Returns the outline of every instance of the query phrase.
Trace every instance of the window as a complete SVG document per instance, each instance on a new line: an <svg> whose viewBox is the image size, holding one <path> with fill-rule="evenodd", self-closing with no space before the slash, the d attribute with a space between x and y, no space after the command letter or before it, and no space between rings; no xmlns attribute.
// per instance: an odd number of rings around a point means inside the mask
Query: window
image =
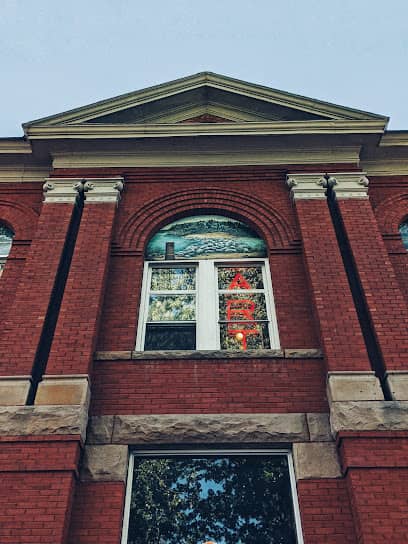
<svg viewBox="0 0 408 544"><path fill-rule="evenodd" d="M13 232L9 228L4 225L0 224L0 278L1 276L8 256L11 248L13 237Z"/></svg>
<svg viewBox="0 0 408 544"><path fill-rule="evenodd" d="M145 267L137 344L137 350L238 350L279 348L278 332L274 311L268 263L265 258L266 250L263 240L241 222L221 216L198 216L177 221L167 226L152 238L148 246Z"/></svg>
<svg viewBox="0 0 408 544"><path fill-rule="evenodd" d="M400 225L399 230L405 249L408 251L408 220Z"/></svg>
<svg viewBox="0 0 408 544"><path fill-rule="evenodd" d="M289 452L268 450L247 452L241 450L205 451L197 452L151 452L143 454L136 453L131 456L128 480L128 490L125 511L122 544L257 544L299 544L303 542L300 526L299 515L291 456Z"/></svg>

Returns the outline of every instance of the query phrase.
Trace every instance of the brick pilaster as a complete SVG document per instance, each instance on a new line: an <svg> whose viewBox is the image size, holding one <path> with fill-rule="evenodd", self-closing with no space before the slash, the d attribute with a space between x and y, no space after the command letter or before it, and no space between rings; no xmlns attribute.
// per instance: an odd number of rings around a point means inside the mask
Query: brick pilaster
<svg viewBox="0 0 408 544"><path fill-rule="evenodd" d="M296 208L302 239L304 255L315 311L319 325L321 342L324 352L328 372L348 372L353 371L370 372L371 368L349 285L326 200L323 176L318 174L297 174L288 176L288 184L291 188Z"/></svg>
<svg viewBox="0 0 408 544"><path fill-rule="evenodd" d="M368 180L363 176L334 174L334 188L338 206L364 297L371 324L389 381L390 388L397 400L408 400L408 307L397 278L382 237L371 205L367 195ZM350 187L354 187L354 192L350 192Z"/></svg>
<svg viewBox="0 0 408 544"><path fill-rule="evenodd" d="M45 198L38 224L26 261L13 302L8 313L0 343L0 376L25 377L16 386L19 391L18 396L14 386L13 398L8 398L8 387L0 387L0 404L24 404L28 393L31 375L39 347L44 324L52 295L56 285L56 279L78 195L77 179L48 180L44 186Z"/></svg>
<svg viewBox="0 0 408 544"><path fill-rule="evenodd" d="M75 404L86 402L85 381L90 374L97 337L108 268L112 232L122 178L88 180L85 184L86 198L79 231L64 295L44 378L39 387L35 404ZM66 393L60 395L63 387ZM68 379L62 381L63 376Z"/></svg>

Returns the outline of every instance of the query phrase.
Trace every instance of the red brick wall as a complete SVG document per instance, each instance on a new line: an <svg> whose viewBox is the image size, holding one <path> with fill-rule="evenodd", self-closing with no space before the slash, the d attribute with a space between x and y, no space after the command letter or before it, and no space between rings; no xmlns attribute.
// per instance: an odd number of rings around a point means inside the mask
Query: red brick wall
<svg viewBox="0 0 408 544"><path fill-rule="evenodd" d="M213 361L174 360L119 362L96 362L94 369L91 408L92 414L207 413L241 413L328 412L325 391L325 378L322 360L250 360L241 360Z"/></svg>
<svg viewBox="0 0 408 544"><path fill-rule="evenodd" d="M302 526L305 544L353 544L357 543L346 483L344 479L312 479L298 481L298 496L302 522Z"/></svg>
<svg viewBox="0 0 408 544"><path fill-rule="evenodd" d="M122 519L124 502L125 488L124 484L120 482L82 482L77 484L72 514L70 532L68 540L69 544L119 544L121 538L122 526Z"/></svg>
<svg viewBox="0 0 408 544"><path fill-rule="evenodd" d="M73 473L49 472L33 472L27 473L20 472L1 474L0 515L0 543L5 544L58 544L66 542L67 528L67 506L71 503L74 480Z"/></svg>
<svg viewBox="0 0 408 544"><path fill-rule="evenodd" d="M62 440L39 437L34 438L8 437L6 442L0 443L0 479L1 483L0 504L0 542L14 544L62 544L66 541L73 495L75 474L79 459L79 442L68 437Z"/></svg>
<svg viewBox="0 0 408 544"><path fill-rule="evenodd" d="M408 531L408 469L391 469L387 468L365 469L350 469L347 476L349 492L352 497L352 506L356 523L358 537L357 544L382 544L386 542L394 544L406 544Z"/></svg>
<svg viewBox="0 0 408 544"><path fill-rule="evenodd" d="M405 544L408 531L408 432L401 432L351 433L340 433L339 441L340 445L340 457L347 480L348 488L357 530L359 544L377 544L385 542L392 542L398 544Z"/></svg>

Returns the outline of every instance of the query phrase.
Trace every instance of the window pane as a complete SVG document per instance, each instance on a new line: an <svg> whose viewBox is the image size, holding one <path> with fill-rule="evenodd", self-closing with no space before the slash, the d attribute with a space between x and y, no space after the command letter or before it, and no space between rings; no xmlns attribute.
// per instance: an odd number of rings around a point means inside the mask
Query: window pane
<svg viewBox="0 0 408 544"><path fill-rule="evenodd" d="M159 325L161 324L147 324L144 350L196 350L196 329L195 324Z"/></svg>
<svg viewBox="0 0 408 544"><path fill-rule="evenodd" d="M408 222L406 222L401 225L399 229L402 239L404 246L408 251Z"/></svg>
<svg viewBox="0 0 408 544"><path fill-rule="evenodd" d="M195 290L195 268L173 268L169 267L167 268L152 268L151 285L151 291L170 290Z"/></svg>
<svg viewBox="0 0 408 544"><path fill-rule="evenodd" d="M228 293L228 294L219 294L219 317L220 321L242 321L263 320L267 320L267 315L265 299L265 295L262 293L245 293L247 294Z"/></svg>
<svg viewBox="0 0 408 544"><path fill-rule="evenodd" d="M128 544L202 544L208 540L220 544L293 544L297 542L287 457L283 455L270 456L239 456L204 458L135 458L128 538Z"/></svg>
<svg viewBox="0 0 408 544"><path fill-rule="evenodd" d="M149 299L149 304L148 321L191 321L195 319L195 295L151 295Z"/></svg>
<svg viewBox="0 0 408 544"><path fill-rule="evenodd" d="M220 341L221 349L226 350L266 349L270 349L270 341L269 336L268 323L264 322L234 322L222 323L220 326Z"/></svg>
<svg viewBox="0 0 408 544"><path fill-rule="evenodd" d="M4 225L0 225L0 258L6 258L8 255L10 251L12 243L13 238L13 234L11 230L5 226Z"/></svg>
<svg viewBox="0 0 408 544"><path fill-rule="evenodd" d="M219 290L231 290L254 289L263 289L262 266L252 266L250 267L218 267L218 286Z"/></svg>

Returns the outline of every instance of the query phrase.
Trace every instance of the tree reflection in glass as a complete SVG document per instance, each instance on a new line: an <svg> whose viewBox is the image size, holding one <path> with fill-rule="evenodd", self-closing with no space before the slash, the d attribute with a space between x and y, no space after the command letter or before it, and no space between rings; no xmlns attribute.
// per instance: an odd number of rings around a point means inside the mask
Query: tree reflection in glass
<svg viewBox="0 0 408 544"><path fill-rule="evenodd" d="M283 455L255 456L149 458L135 457L128 538L128 544L202 544L206 541L213 541L219 544L293 544L297 542L287 456Z"/></svg>

